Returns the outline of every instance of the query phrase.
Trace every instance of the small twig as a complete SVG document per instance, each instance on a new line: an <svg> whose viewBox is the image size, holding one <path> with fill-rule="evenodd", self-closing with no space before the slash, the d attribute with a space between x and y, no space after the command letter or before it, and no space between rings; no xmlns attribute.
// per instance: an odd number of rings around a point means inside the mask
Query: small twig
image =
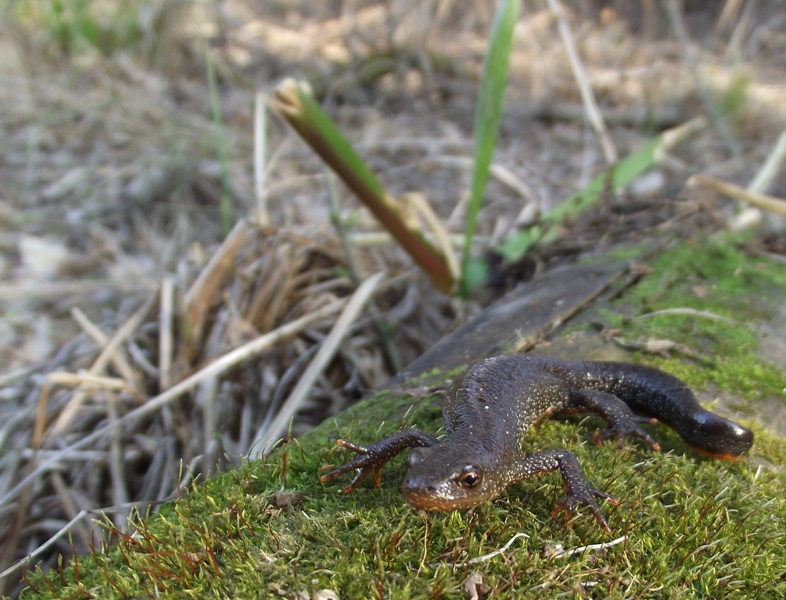
<svg viewBox="0 0 786 600"><path fill-rule="evenodd" d="M550 558L566 558L589 551L599 550L604 549L618 545L624 542L628 539L628 536L622 536L612 541L596 544L587 545L568 550L562 549L561 547L548 553Z"/></svg>
<svg viewBox="0 0 786 600"><path fill-rule="evenodd" d="M731 323L735 322L733 319L707 311L702 311L690 308L682 307L674 308L660 310L647 313L635 317L636 320L651 318L657 316L679 315L706 318L725 321Z"/></svg>
<svg viewBox="0 0 786 600"><path fill-rule="evenodd" d="M657 162L663 162L668 155L667 153L679 143L691 135L707 127L708 123L706 117L702 116L692 118L688 121L677 126L664 131L661 136L661 142L655 150L655 158Z"/></svg>
<svg viewBox="0 0 786 600"><path fill-rule="evenodd" d="M476 564L487 561L497 556L506 552L517 539L522 538L529 538L528 534L521 532L519 532L512 537L503 547L495 550L490 553L457 563L432 563L429 567L434 568L440 565L450 566L450 567Z"/></svg>
<svg viewBox="0 0 786 600"><path fill-rule="evenodd" d="M559 32L569 60L570 65L586 110L588 120L599 138L606 162L610 165L618 161L618 154L595 100L591 85L584 66L580 59L576 45L561 4L558 0L548 0L549 7L557 19Z"/></svg>
<svg viewBox="0 0 786 600"><path fill-rule="evenodd" d="M252 460L265 454L285 430L290 420L300 407L316 379L334 356L342 340L372 295L385 273L380 272L364 281L350 299L314 358L267 430L258 432L257 441L249 456Z"/></svg>
<svg viewBox="0 0 786 600"><path fill-rule="evenodd" d="M640 351L645 353L657 355L667 359L670 358L669 352L673 350L678 353L706 365L714 365L713 360L693 350L687 346L667 339L649 339L644 342L635 341L627 342L616 336L612 336L611 340L620 347L629 350Z"/></svg>

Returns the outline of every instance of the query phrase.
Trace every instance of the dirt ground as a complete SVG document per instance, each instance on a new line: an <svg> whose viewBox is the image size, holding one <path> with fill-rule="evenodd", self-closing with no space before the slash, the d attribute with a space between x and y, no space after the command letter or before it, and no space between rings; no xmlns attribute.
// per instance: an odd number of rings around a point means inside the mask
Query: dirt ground
<svg viewBox="0 0 786 600"><path fill-rule="evenodd" d="M321 161L277 115L267 112L263 170L255 172L255 146L261 142L254 102L265 101L284 77L303 78L392 195L422 191L451 234L462 234L472 166L472 115L493 11L492 3L414 2L187 1L159 0L135 3L122 31L115 2L88 2L91 29L74 14L47 15L47 2L11 3L0 21L0 486L0 512L0 572L66 528L73 532L73 545L62 535L36 557L44 568L102 538L94 522L99 508L122 530L132 506L154 506L194 479L247 456L329 333L338 311L315 320L287 338L168 400L142 417L76 450L70 446L164 393L231 351L353 294L357 280L387 270L372 311L357 321L311 389L293 424L294 433L305 431L377 386L509 285L578 256L657 236L690 236L724 227L751 228L758 251L786 258L783 222L769 213L753 212L705 188L684 185L697 172L746 187L758 173L786 125L786 7L779 1L684 2L623 2L574 1L562 3L593 92L619 157L633 153L659 132L704 115L709 125L677 146L625 191L562 226L562 237L512 265L500 264L494 286L465 301L439 294L344 187L339 186L340 207L332 206ZM530 225L608 166L598 138L591 127L549 3L525 1L516 29L500 137L481 215L475 253L484 257L511 233ZM786 171L781 167L761 192L786 198ZM357 264L355 272L331 220L341 219ZM19 571L6 576L4 592L18 593Z"/></svg>

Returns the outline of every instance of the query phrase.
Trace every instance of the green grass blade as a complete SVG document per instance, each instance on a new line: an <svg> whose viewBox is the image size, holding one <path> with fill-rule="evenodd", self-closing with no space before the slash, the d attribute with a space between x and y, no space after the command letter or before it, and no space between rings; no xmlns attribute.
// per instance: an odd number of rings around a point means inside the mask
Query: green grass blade
<svg viewBox="0 0 786 600"><path fill-rule="evenodd" d="M230 197L230 182L227 151L222 124L222 117L215 71L212 56L208 48L206 52L207 73L210 103L216 139L216 144L219 163L222 195L220 202L220 209L224 232L227 236L234 226L234 217Z"/></svg>
<svg viewBox="0 0 786 600"><path fill-rule="evenodd" d="M501 0L497 6L484 65L483 75L476 106L474 128L475 147L474 154L475 162L471 192L465 227L465 237L462 258L462 292L465 294L482 281L483 273L478 269L473 267L471 281L469 276L470 252L484 191L495 146L501 114L514 29L520 11L520 0Z"/></svg>
<svg viewBox="0 0 786 600"><path fill-rule="evenodd" d="M547 243L557 235L557 226L570 218L583 212L595 204L607 190L616 193L620 191L635 179L657 164L659 155L668 150L686 137L706 126L706 120L698 118L666 131L594 178L588 185L573 194L543 217L541 226L537 225L517 233L505 239L498 249L501 255L510 262L514 262L523 256L533 246L538 242Z"/></svg>

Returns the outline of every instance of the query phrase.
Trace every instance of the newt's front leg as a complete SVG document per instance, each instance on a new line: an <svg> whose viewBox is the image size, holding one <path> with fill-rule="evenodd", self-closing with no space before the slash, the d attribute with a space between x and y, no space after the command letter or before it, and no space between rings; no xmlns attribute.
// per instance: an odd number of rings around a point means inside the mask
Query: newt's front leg
<svg viewBox="0 0 786 600"><path fill-rule="evenodd" d="M364 480L373 473L375 486L379 488L381 480L381 469L384 464L407 448L422 447L429 447L438 443L437 438L414 429L405 429L365 446L341 439L337 440L337 444L356 452L358 456L351 461L321 476L320 481L327 482L343 474L353 470L358 470L358 474L344 490L347 494L352 491Z"/></svg>
<svg viewBox="0 0 786 600"><path fill-rule="evenodd" d="M609 494L592 486L585 477L574 454L567 450L545 450L522 457L517 466L517 478L523 479L547 473L559 469L562 476L566 491L566 495L551 512L554 518L560 511L564 511L566 522L578 505L586 505L607 534L611 533L608 523L595 502L595 498L608 500L612 505L618 505L619 501Z"/></svg>

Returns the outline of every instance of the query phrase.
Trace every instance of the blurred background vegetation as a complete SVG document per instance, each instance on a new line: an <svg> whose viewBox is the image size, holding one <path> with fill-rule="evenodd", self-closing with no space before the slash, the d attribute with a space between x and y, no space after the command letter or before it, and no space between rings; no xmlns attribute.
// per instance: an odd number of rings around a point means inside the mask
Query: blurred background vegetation
<svg viewBox="0 0 786 600"><path fill-rule="evenodd" d="M295 0L6 0L0 4L0 490L9 490L34 472L35 490L0 505L0 572L69 526L77 552L102 539L90 512L104 507L122 531L131 505L155 505L191 479L241 461L282 405L335 321L325 318L253 358L127 427L123 435L60 458L60 468L40 468L41 460L158 396L239 346L351 295L360 281L383 269L388 273L369 316L355 324L300 406L293 431L303 432L362 396L512 285L582 255L636 242L692 236L727 228L753 231L759 252L782 257L786 251L781 217L728 198L707 185L685 186L696 173L781 198L786 197L786 175L777 160L767 174L786 124L786 7L778 0L717 0L561 1L525 0L514 23L503 114L469 254L487 265L486 285L466 300L440 293L349 191L333 184L319 158L268 105L278 84L287 77L308 81L314 96L388 192L397 199L415 191L426 199L457 256L461 253L475 160L473 126L495 3L415 0L306 2ZM699 117L705 123L647 160L646 172L616 191L605 183L614 158L634 156L662 133ZM606 133L594 125L562 32L567 27ZM563 201L592 188L594 207L553 217ZM73 550L63 535L37 557L47 569ZM6 593L18 593L19 574L5 578ZM404 215L431 234L421 212Z"/></svg>

